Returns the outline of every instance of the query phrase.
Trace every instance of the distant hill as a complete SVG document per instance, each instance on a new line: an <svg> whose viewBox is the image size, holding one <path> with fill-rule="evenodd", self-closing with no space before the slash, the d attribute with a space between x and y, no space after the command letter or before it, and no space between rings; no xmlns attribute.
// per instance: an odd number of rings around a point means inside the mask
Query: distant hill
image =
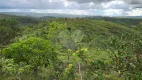
<svg viewBox="0 0 142 80"><path fill-rule="evenodd" d="M65 17L69 18L82 17L87 17L94 18L98 18L98 19L106 17L115 18L127 18L138 19L142 19L142 16L112 16L114 17L106 16L96 16L82 15L77 15L67 14L53 13L40 13L26 12L1 12L1 14L9 15L13 16L13 15L18 16L22 16L33 17L37 17L38 18L43 17L41 18L46 17L46 18L49 17Z"/></svg>
<svg viewBox="0 0 142 80"><path fill-rule="evenodd" d="M139 16L129 16L119 17L121 16L117 17L113 17L99 16L91 16L86 18L90 19L99 20L103 20L112 22L116 23L127 26L132 27L132 26L136 26L140 25L140 24L142 21L142 16L137 17Z"/></svg>
<svg viewBox="0 0 142 80"><path fill-rule="evenodd" d="M46 17L44 16L48 17L46 16L52 17L50 16L55 17L65 17L69 18L82 17L87 17L84 15L77 15L65 14L51 13L38 13L24 12L2 12L2 14L12 15L21 16L27 16L40 18L41 17Z"/></svg>
<svg viewBox="0 0 142 80"><path fill-rule="evenodd" d="M122 16L118 18L126 18L137 19L142 19L142 16Z"/></svg>
<svg viewBox="0 0 142 80"><path fill-rule="evenodd" d="M46 20L56 18L85 18L92 19L103 20L112 22L127 26L132 27L140 25L140 24L142 21L142 16L118 16L114 17L104 16L94 16L78 15L63 14L51 13L38 13L22 12L4 12L0 13L0 18L14 18L19 19L17 20L23 23L36 23L40 21L41 20Z"/></svg>
<svg viewBox="0 0 142 80"><path fill-rule="evenodd" d="M1 18L13 18L17 16L5 14L2 14L1 12L0 17Z"/></svg>
<svg viewBox="0 0 142 80"><path fill-rule="evenodd" d="M38 18L26 16L22 16L18 15L20 16L16 15L12 15L0 13L0 19L5 18L11 18L15 19L21 24L27 25L28 23L28 25L31 24L35 24L40 22L40 20Z"/></svg>
<svg viewBox="0 0 142 80"><path fill-rule="evenodd" d="M49 16L45 16L43 17L38 18L41 20L46 20L55 18L57 17Z"/></svg>

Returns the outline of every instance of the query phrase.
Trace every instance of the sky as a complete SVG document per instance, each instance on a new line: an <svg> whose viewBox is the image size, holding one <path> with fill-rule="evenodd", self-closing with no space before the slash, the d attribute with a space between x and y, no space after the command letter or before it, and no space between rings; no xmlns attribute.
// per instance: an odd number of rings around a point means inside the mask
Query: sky
<svg viewBox="0 0 142 80"><path fill-rule="evenodd" d="M58 13L65 14L82 15L88 15L105 16L142 16L142 0L0 0L0 12L26 12L43 13Z"/></svg>

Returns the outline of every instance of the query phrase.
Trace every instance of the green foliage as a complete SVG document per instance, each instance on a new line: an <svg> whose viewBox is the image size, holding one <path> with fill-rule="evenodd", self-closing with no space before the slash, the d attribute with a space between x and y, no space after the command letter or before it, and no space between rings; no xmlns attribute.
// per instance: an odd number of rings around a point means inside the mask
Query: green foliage
<svg viewBox="0 0 142 80"><path fill-rule="evenodd" d="M67 68L65 68L64 75L62 79L60 80L74 80L75 78L74 69L72 64L68 64Z"/></svg>
<svg viewBox="0 0 142 80"><path fill-rule="evenodd" d="M124 24L118 21L104 20L96 20L76 18L70 18L72 19L64 18L56 18L49 21L42 21L41 23L34 26L22 27L23 32L21 38L17 38L17 42L12 43L5 48L0 51L1 55L0 60L0 74L4 75L17 77L17 79L30 80L40 80L38 79L45 80L141 80L142 72L141 63L142 65L142 47L141 24L135 25L130 25L133 26L139 26L137 27L129 27L126 22ZM1 24L0 28L1 32L0 33L8 37L1 37L2 43L8 39L9 40L14 39L17 34L11 26L16 26L16 22L7 20L3 20L0 24ZM9 22L12 23L5 24ZM7 32L7 34L4 33ZM125 21L128 22L130 21Z"/></svg>
<svg viewBox="0 0 142 80"><path fill-rule="evenodd" d="M112 63L113 63L112 65L114 66L114 70L116 70L119 74L121 77L122 75L125 76L126 79L131 80L131 79L136 80L140 78L141 71L141 67L140 69L139 67L141 63L140 61L139 63L140 58L141 60L142 58L136 57L136 56L141 54L135 53L135 48L134 48L135 46L134 45L140 46L136 43L138 42L133 43L133 44L128 42L124 42L118 38L116 37L111 37L109 40L111 47L112 48L108 50L110 50L110 55L112 59ZM140 39L138 38L137 38L138 40Z"/></svg>
<svg viewBox="0 0 142 80"><path fill-rule="evenodd" d="M38 66L45 65L45 64L47 65L51 63L51 62L56 60L56 58L57 54L52 46L48 40L46 40L39 38L29 38L26 40L24 40L10 45L9 47L2 50L2 55L7 58L11 58L15 60L13 61L17 63L23 62L27 62L25 63L32 65L33 67Z"/></svg>
<svg viewBox="0 0 142 80"><path fill-rule="evenodd" d="M10 18L12 19L0 19L0 26L4 26L9 27L9 26L13 27L17 25L18 24L17 20Z"/></svg>
<svg viewBox="0 0 142 80"><path fill-rule="evenodd" d="M28 71L30 68L30 66L23 63L20 63L19 65L15 63L13 59L6 59L2 58L0 61L3 71L9 74L13 75L17 74L15 75L18 75L24 72L28 72Z"/></svg>
<svg viewBox="0 0 142 80"><path fill-rule="evenodd" d="M71 36L73 39L75 43L77 43L81 42L84 36L83 32L80 30L75 30Z"/></svg>
<svg viewBox="0 0 142 80"><path fill-rule="evenodd" d="M18 27L17 26L18 23L17 22L15 19L0 19L0 45L7 45L12 42L12 41L15 37L19 35L20 31L20 28Z"/></svg>
<svg viewBox="0 0 142 80"><path fill-rule="evenodd" d="M83 33L81 30L76 30L71 32L68 30L63 30L65 31L61 31L59 34L59 36L60 44L64 46L63 47L66 49L69 49L74 50L79 48L80 46L79 45L83 39L85 35Z"/></svg>
<svg viewBox="0 0 142 80"><path fill-rule="evenodd" d="M59 24L55 22L52 22L50 25L48 32L49 30L47 38L48 37L51 41L56 42L58 42L56 40L58 36L58 35L62 30L66 29L66 24Z"/></svg>
<svg viewBox="0 0 142 80"><path fill-rule="evenodd" d="M17 78L17 79L21 80L21 74L30 72L30 68L31 66L26 64L22 62L18 64L15 63L13 59L8 59L0 58L0 66L2 70L1 72L5 72L4 73L12 76L16 76ZM1 76L1 78L3 74L4 75L3 73Z"/></svg>

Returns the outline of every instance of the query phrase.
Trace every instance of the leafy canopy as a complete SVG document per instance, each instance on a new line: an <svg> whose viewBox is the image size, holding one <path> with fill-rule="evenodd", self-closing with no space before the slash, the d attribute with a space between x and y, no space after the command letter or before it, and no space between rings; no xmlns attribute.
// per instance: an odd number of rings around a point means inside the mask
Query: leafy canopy
<svg viewBox="0 0 142 80"><path fill-rule="evenodd" d="M23 40L19 42L11 44L8 48L6 48L1 51L3 56L7 58L13 59L16 63L25 62L28 64L32 65L34 68L35 66L38 67L36 66L48 65L55 61L56 61L57 57L57 53L55 51L53 47L48 40L45 40L41 38L36 38L32 37L30 38L26 39L28 40Z"/></svg>

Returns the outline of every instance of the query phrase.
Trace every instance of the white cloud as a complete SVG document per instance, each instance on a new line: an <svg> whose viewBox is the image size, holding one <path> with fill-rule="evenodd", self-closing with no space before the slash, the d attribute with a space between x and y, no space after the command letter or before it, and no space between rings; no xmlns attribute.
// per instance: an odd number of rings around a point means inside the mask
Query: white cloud
<svg viewBox="0 0 142 80"><path fill-rule="evenodd" d="M127 13L127 16L142 16L142 9L138 8L136 9L134 9L125 13Z"/></svg>
<svg viewBox="0 0 142 80"><path fill-rule="evenodd" d="M101 4L102 7L106 9L125 9L131 7L123 1L121 0L114 0L116 1L111 1L106 3L106 2Z"/></svg>
<svg viewBox="0 0 142 80"><path fill-rule="evenodd" d="M0 12L28 12L45 13L64 13L68 14L83 15L99 15L116 16L120 16L125 14L126 15L138 15L142 16L142 6L141 4L142 0L0 0ZM139 5L135 4L138 3L139 3Z"/></svg>
<svg viewBox="0 0 142 80"><path fill-rule="evenodd" d="M39 10L35 9L30 9L29 13L30 12L43 13L53 13L66 14L79 15L89 15L91 14L87 11L89 10L77 10L63 9L46 9L42 10L38 9Z"/></svg>
<svg viewBox="0 0 142 80"><path fill-rule="evenodd" d="M19 3L28 4L28 0L9 0L9 2L14 3Z"/></svg>
<svg viewBox="0 0 142 80"><path fill-rule="evenodd" d="M118 16L122 15L123 10L111 9L106 9L102 10L96 9L83 10L71 9L0 9L0 12L26 12L41 13L54 13L65 14L80 15L93 15L91 16L95 15L99 16L97 15L108 16Z"/></svg>
<svg viewBox="0 0 142 80"><path fill-rule="evenodd" d="M90 2L89 5L89 7L91 7L95 5L93 2Z"/></svg>
<svg viewBox="0 0 142 80"><path fill-rule="evenodd" d="M125 12L121 9L107 9L105 10L104 11L104 15L109 16L119 16L123 15L123 12Z"/></svg>

